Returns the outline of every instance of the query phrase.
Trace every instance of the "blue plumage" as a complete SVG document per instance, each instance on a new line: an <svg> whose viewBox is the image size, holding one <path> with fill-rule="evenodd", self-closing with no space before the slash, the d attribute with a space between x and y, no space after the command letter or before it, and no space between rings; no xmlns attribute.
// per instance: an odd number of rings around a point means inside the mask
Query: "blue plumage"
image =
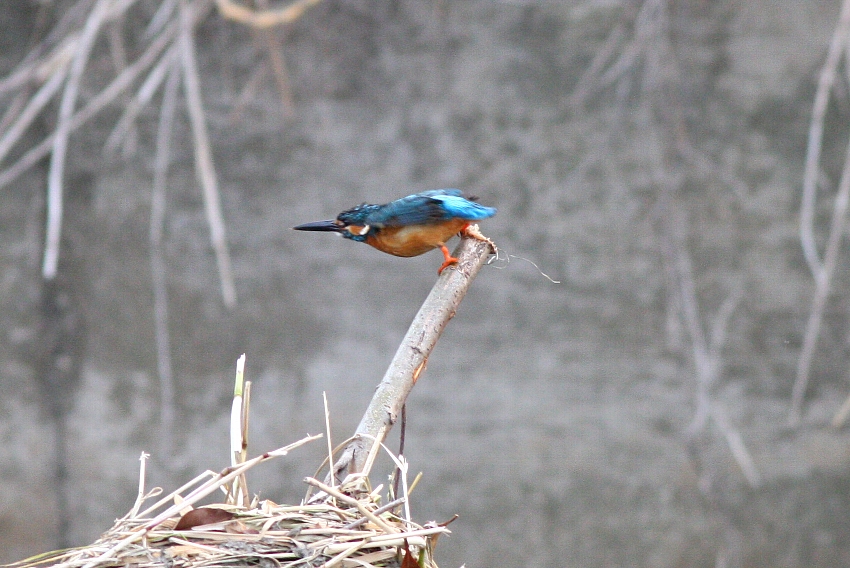
<svg viewBox="0 0 850 568"><path fill-rule="evenodd" d="M338 220L346 224L367 225L375 228L438 224L445 221L458 218L470 221L478 221L495 215L497 209L483 206L462 196L462 191L455 189L441 189L427 191L401 198L384 205L373 205L365 204L342 213L338 216Z"/></svg>

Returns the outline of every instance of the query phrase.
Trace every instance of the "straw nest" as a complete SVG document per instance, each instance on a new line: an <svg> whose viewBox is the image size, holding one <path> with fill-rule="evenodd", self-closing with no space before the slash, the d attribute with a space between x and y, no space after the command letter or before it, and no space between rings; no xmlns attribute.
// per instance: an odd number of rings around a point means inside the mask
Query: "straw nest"
<svg viewBox="0 0 850 568"><path fill-rule="evenodd" d="M42 554L11 565L17 568L52 566L66 568L93 568L123 566L138 568L206 568L216 566L258 566L264 568L311 567L370 567L435 568L433 549L439 535L449 533L447 527L432 522L421 526L410 521L407 503L408 488L404 476L400 498L392 499L392 494L382 497L382 485L372 490L366 475L351 475L340 485L330 486L312 477L304 478L311 490L301 505L279 505L268 500L243 505L237 504L246 494L244 475L247 470L268 460L284 455L301 444L317 439L321 435L308 437L286 447L262 455L217 473L208 471L141 511L142 504L162 494L158 487L146 492L144 488L144 464L147 456L143 454L138 497L132 509L94 543L87 546ZM194 508L192 504L217 491L226 493L225 503ZM404 458L395 458L403 467L398 470L407 475Z"/></svg>

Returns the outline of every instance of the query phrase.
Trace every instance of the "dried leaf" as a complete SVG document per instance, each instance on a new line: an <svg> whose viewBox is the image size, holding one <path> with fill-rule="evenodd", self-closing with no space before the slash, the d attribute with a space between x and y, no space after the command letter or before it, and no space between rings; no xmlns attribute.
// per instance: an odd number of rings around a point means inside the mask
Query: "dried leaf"
<svg viewBox="0 0 850 568"><path fill-rule="evenodd" d="M206 525L228 521L236 517L233 513L221 509L201 507L190 511L181 517L174 530L188 530L199 526Z"/></svg>
<svg viewBox="0 0 850 568"><path fill-rule="evenodd" d="M402 560L401 564L401 568L420 568L417 559L413 555L409 548L407 541L405 540L403 547L405 553Z"/></svg>

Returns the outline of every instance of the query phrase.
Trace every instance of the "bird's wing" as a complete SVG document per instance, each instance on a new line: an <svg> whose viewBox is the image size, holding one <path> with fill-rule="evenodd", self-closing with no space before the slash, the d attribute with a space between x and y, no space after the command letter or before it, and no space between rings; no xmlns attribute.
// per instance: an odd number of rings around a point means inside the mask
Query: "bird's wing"
<svg viewBox="0 0 850 568"><path fill-rule="evenodd" d="M433 199L440 201L443 208L447 215L447 218L461 218L466 220L475 221L491 217L496 214L496 209L483 206L473 201L464 198L458 195L443 195L441 196L434 196Z"/></svg>
<svg viewBox="0 0 850 568"><path fill-rule="evenodd" d="M455 189L443 189L423 192L402 198L385 205L368 216L368 223L372 225L390 227L423 224L435 224L449 219L458 218L470 220L479 220L495 215L496 209L485 207L462 197L462 191Z"/></svg>

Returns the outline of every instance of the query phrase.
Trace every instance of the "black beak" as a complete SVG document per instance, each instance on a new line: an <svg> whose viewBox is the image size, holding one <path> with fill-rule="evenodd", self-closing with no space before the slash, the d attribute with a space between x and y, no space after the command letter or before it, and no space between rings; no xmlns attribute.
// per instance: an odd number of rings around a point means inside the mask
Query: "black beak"
<svg viewBox="0 0 850 568"><path fill-rule="evenodd" d="M294 230L311 231L334 232L341 232L344 228L334 220L326 220L324 221L310 222L293 227Z"/></svg>

